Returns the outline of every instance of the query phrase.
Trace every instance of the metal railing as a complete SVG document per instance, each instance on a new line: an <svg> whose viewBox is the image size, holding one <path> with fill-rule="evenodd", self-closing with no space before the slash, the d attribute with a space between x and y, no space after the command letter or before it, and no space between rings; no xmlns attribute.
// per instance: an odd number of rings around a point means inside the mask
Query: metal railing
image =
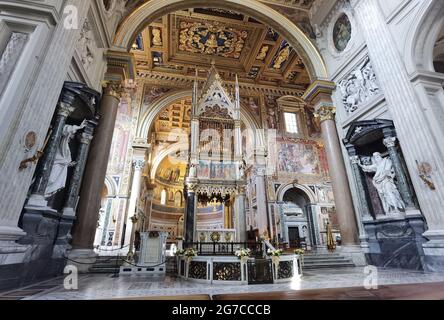
<svg viewBox="0 0 444 320"><path fill-rule="evenodd" d="M262 256L263 252L263 248L262 243L244 242L196 242L192 243L184 243L183 246L184 249L188 249L190 248L194 249L199 256L230 256L234 255L237 250L247 248L251 250L251 256L254 257Z"/></svg>

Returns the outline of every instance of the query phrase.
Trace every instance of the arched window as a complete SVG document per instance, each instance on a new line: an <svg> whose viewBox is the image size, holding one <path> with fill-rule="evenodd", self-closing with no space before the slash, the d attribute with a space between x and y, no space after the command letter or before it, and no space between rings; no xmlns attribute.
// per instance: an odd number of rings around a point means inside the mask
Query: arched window
<svg viewBox="0 0 444 320"><path fill-rule="evenodd" d="M167 197L167 192L164 188L161 193L161 203L162 205L166 205Z"/></svg>
<svg viewBox="0 0 444 320"><path fill-rule="evenodd" d="M182 205L182 193L179 191L177 191L175 195L175 206L177 207L181 207Z"/></svg>

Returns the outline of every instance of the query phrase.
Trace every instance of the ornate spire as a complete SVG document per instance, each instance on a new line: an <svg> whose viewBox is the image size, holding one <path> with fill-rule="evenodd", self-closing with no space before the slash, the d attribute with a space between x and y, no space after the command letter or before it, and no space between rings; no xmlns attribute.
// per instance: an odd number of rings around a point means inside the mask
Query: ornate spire
<svg viewBox="0 0 444 320"><path fill-rule="evenodd" d="M194 115L197 111L198 97L198 70L196 65L195 72L195 77L193 91L192 105L193 109L193 113Z"/></svg>
<svg viewBox="0 0 444 320"><path fill-rule="evenodd" d="M235 103L236 109L240 110L240 90L238 76L236 73L235 88Z"/></svg>

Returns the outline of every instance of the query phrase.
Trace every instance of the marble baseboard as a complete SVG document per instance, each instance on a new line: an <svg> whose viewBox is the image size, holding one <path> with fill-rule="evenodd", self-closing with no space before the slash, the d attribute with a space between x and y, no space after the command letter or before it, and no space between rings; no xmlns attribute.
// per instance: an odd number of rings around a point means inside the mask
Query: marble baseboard
<svg viewBox="0 0 444 320"><path fill-rule="evenodd" d="M5 265L0 265L0 291L32 284L42 280L62 275L66 264L66 259L41 259L39 260L35 260L25 263L21 263Z"/></svg>

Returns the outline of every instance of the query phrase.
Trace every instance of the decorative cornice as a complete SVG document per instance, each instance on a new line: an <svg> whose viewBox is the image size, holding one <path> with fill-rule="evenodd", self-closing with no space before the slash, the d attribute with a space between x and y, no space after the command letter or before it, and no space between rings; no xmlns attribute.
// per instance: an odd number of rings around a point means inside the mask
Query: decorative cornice
<svg viewBox="0 0 444 320"><path fill-rule="evenodd" d="M307 102L314 100L318 95L323 94L331 96L333 92L336 88L336 84L334 82L323 80L315 80L310 86L303 95L301 98Z"/></svg>
<svg viewBox="0 0 444 320"><path fill-rule="evenodd" d="M138 70L138 77L144 80L144 84L152 85L184 88L188 88L192 87L195 77L162 73L157 73L149 71ZM239 83L240 89L242 95L248 95L256 93L261 93L279 96L291 95L292 96L302 97L304 93L303 89L262 85L253 83ZM235 81L224 81L225 87L232 88L234 91ZM204 84L206 79L200 77L199 81L200 85Z"/></svg>

